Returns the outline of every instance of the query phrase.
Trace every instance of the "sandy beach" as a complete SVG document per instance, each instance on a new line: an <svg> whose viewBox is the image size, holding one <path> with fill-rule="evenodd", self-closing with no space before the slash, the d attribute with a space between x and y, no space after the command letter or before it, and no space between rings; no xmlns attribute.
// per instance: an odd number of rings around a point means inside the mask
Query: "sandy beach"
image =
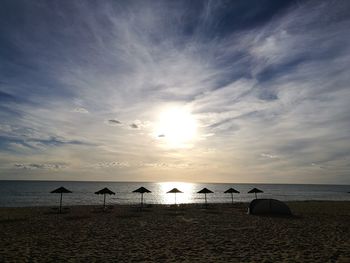
<svg viewBox="0 0 350 263"><path fill-rule="evenodd" d="M0 208L0 262L153 262L350 262L350 202L324 202L308 201L306 202L291 202L287 203L293 211L294 217L251 216L246 214L248 204L242 203L233 206L226 204L215 204L206 209L199 205L185 205L178 207L161 206L155 205L140 211L135 207L127 206L115 206L107 212L102 212L92 206L70 207L65 214L55 214L53 210L47 207L31 208Z"/></svg>

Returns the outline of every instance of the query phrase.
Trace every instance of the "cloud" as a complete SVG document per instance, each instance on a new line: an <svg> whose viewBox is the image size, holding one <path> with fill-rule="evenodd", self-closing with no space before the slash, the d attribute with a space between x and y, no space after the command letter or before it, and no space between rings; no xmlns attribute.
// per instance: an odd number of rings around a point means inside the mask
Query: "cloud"
<svg viewBox="0 0 350 263"><path fill-rule="evenodd" d="M177 163L172 163L156 162L148 163L142 162L137 165L142 167L157 168L169 169L176 168L191 168L192 164L190 163L183 163L185 162Z"/></svg>
<svg viewBox="0 0 350 263"><path fill-rule="evenodd" d="M264 158L271 159L278 159L280 158L276 155L275 155L268 153L261 153L260 156Z"/></svg>
<svg viewBox="0 0 350 263"><path fill-rule="evenodd" d="M90 112L86 109L82 107L77 107L72 111L74 112L86 114Z"/></svg>
<svg viewBox="0 0 350 263"><path fill-rule="evenodd" d="M108 124L112 126L114 126L122 124L120 121L114 119L110 119L109 121L108 119Z"/></svg>
<svg viewBox="0 0 350 263"><path fill-rule="evenodd" d="M349 5L346 1L308 1L296 3L292 1L201 1L197 2L179 1L173 3L155 1L118 3L114 1L105 1L94 6L88 1L73 1L66 5L28 4L14 5L11 12L4 11L0 19L1 44L0 87L0 144L2 158L13 162L30 164L48 156L65 156L67 163L73 157L79 175L79 166L86 167L101 160L108 160L111 155L119 160L127 160L134 172L132 179L146 180L150 169L173 162L174 155L184 163L199 163L194 170L207 181L231 181L235 180L308 182L350 182L346 178L349 161L350 123L349 89L350 77L347 70L350 66ZM179 103L189 108L199 124L198 137L203 139L195 141L193 149L179 150L161 148L151 135L158 115L165 107ZM25 19L21 25L13 23L9 13ZM327 172L316 171L311 163L328 168ZM215 171L198 169L208 164L218 167ZM151 164L142 166L130 165L140 162ZM131 133L130 129L140 129L140 134ZM25 161L21 159L33 158L33 150L37 159ZM205 149L215 149L215 154L208 153ZM120 167L112 162L105 167ZM189 180L195 176L194 172L187 175ZM113 130L108 125L122 127Z"/></svg>
<svg viewBox="0 0 350 263"><path fill-rule="evenodd" d="M13 131L11 126L6 124L0 124L0 133L6 133L6 134L11 132Z"/></svg>
<svg viewBox="0 0 350 263"><path fill-rule="evenodd" d="M66 169L69 165L66 163L26 163L28 164L22 163L18 163L14 164L14 166L15 168L28 170L57 170Z"/></svg>
<svg viewBox="0 0 350 263"><path fill-rule="evenodd" d="M0 89L0 101L3 103L11 102L15 102L17 101L16 97L8 93L4 92L3 93Z"/></svg>
<svg viewBox="0 0 350 263"><path fill-rule="evenodd" d="M77 145L82 145L87 144L85 145L89 145L91 144L86 142L75 140L67 140L63 138L55 137L51 137L48 139L33 139L32 141L41 143L42 144L47 145L51 145L58 146L66 144Z"/></svg>
<svg viewBox="0 0 350 263"><path fill-rule="evenodd" d="M93 145L91 143L77 140L68 140L64 138L60 137L52 137L40 139L36 138L16 136L0 136L0 149L5 150L19 152L17 153L25 152L29 153L31 151L45 151L49 147L62 147L66 145L91 146Z"/></svg>
<svg viewBox="0 0 350 263"><path fill-rule="evenodd" d="M100 162L92 166L95 168L104 168L121 167L128 167L130 166L128 162L123 162L114 161L110 162Z"/></svg>

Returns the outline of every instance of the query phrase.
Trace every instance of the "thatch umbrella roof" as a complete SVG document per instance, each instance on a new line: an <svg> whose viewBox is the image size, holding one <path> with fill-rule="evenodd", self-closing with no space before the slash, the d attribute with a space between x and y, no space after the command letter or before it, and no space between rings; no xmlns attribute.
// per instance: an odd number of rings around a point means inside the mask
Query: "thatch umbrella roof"
<svg viewBox="0 0 350 263"><path fill-rule="evenodd" d="M60 187L50 192L51 193L56 193L60 194L60 200L59 213L63 212L62 211L62 197L63 193L72 193L71 191L63 187Z"/></svg>
<svg viewBox="0 0 350 263"><path fill-rule="evenodd" d="M100 195L101 193L104 197L104 201L103 206L104 209L106 207L105 203L106 199L106 194L113 195L115 195L115 193L109 189L105 187L105 188L102 189L94 193Z"/></svg>
<svg viewBox="0 0 350 263"><path fill-rule="evenodd" d="M152 192L144 187L141 187L133 191L135 193L139 193L141 194L141 198L140 202L141 210L143 206L143 194L146 193L150 193Z"/></svg>
<svg viewBox="0 0 350 263"><path fill-rule="evenodd" d="M250 193L263 193L263 191L257 188L254 188L249 191L247 192Z"/></svg>
<svg viewBox="0 0 350 263"><path fill-rule="evenodd" d="M168 193L176 193L174 194L179 193L184 193L176 188L173 188L173 189L167 192Z"/></svg>
<svg viewBox="0 0 350 263"><path fill-rule="evenodd" d="M230 193L231 194L232 206L234 202L233 196L233 193L241 193L233 188L230 188L223 193Z"/></svg>
<svg viewBox="0 0 350 263"><path fill-rule="evenodd" d="M214 192L206 188L203 188L203 189L197 192L198 193L206 194L211 193L212 193Z"/></svg>
<svg viewBox="0 0 350 263"><path fill-rule="evenodd" d="M111 195L115 195L115 193L109 189L105 187L105 188L102 189L94 193L97 194L103 194L103 195L107 194Z"/></svg>
<svg viewBox="0 0 350 263"><path fill-rule="evenodd" d="M173 188L173 189L167 192L168 193L174 193L175 195L175 206L176 204L176 194L179 193L184 193L176 188Z"/></svg>
<svg viewBox="0 0 350 263"><path fill-rule="evenodd" d="M150 193L152 192L144 187L141 187L133 191L135 193L142 193L140 194L146 193Z"/></svg>
<svg viewBox="0 0 350 263"><path fill-rule="evenodd" d="M60 187L50 192L51 193L61 193L59 194L64 193L73 193L71 191L63 187Z"/></svg>
<svg viewBox="0 0 350 263"><path fill-rule="evenodd" d="M247 192L250 193L255 193L255 197L257 200L257 193L263 193L263 191L257 188L254 188L249 191Z"/></svg>
<svg viewBox="0 0 350 263"><path fill-rule="evenodd" d="M240 193L240 192L234 189L234 188L230 188L223 193Z"/></svg>
<svg viewBox="0 0 350 263"><path fill-rule="evenodd" d="M198 193L204 194L205 196L205 207L207 207L207 199L206 194L212 193L214 192L206 188L203 188L203 189L197 192Z"/></svg>

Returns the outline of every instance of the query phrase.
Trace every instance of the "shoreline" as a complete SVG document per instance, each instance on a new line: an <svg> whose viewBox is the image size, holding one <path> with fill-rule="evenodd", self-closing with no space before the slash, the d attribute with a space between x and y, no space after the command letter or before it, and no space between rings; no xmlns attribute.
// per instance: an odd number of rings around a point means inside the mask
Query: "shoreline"
<svg viewBox="0 0 350 263"><path fill-rule="evenodd" d="M173 206L182 207L197 207L204 206L204 203L191 203L169 204L163 204L145 203L144 206L153 207L175 207ZM350 200L295 200L287 201L279 200L287 204L300 203L316 202L317 203L328 203L326 202L335 203L349 203L350 205ZM40 209L58 207L54 202L52 205L43 205L35 206L37 205L29 206L0 206L0 209L9 209L7 208L16 209L35 208ZM234 202L233 204L228 202L226 203L220 202L216 203L212 203L208 202L208 207L221 206L232 206L244 204L248 206L250 202L241 201L243 202ZM67 205L63 204L62 207L74 208L85 207L98 207L103 205L101 204L96 203L92 204L79 204L75 205L69 204ZM105 206L122 207L133 207L135 208L140 207L140 204L138 203L122 204L110 203ZM260 199L265 199L263 198L257 198Z"/></svg>
<svg viewBox="0 0 350 263"><path fill-rule="evenodd" d="M68 207L68 212L61 214L52 211L51 207L23 207L19 208L7 207L0 208L0 262L14 261L57 262L75 261L84 262L98 261L109 262L286 262L350 262L350 201L296 201L286 202L293 212L291 217L262 216L248 215L247 210L248 203L220 204L209 204L209 209L204 209L203 204L186 204L175 207L170 205L154 205L144 208L141 212L138 205L116 205L107 212L101 212L102 205L85 205Z"/></svg>

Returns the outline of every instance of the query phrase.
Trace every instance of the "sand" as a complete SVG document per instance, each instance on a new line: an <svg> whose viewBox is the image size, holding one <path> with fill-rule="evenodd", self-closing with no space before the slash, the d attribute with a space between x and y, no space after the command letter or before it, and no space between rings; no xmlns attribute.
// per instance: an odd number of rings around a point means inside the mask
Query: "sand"
<svg viewBox="0 0 350 263"><path fill-rule="evenodd" d="M250 216L246 214L247 204L223 205L211 205L207 210L198 205L185 205L177 208L164 206L153 206L141 212L135 207L125 206L116 206L107 213L99 212L94 206L71 207L68 213L56 214L49 208L0 208L0 262L167 262L350 262L350 202L313 202L294 202L288 203L294 213L293 217Z"/></svg>

